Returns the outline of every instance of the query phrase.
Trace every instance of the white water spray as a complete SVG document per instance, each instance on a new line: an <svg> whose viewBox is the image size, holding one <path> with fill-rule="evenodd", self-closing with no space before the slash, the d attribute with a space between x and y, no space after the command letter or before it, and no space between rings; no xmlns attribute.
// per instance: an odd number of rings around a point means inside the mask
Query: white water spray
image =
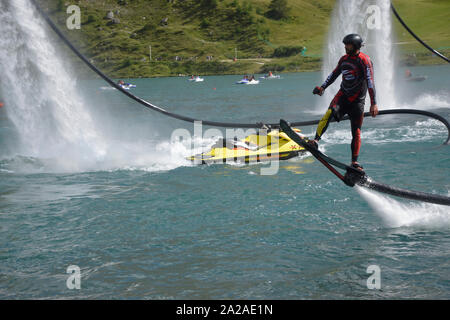
<svg viewBox="0 0 450 320"><path fill-rule="evenodd" d="M79 95L74 78L68 71L69 66L59 57L52 38L47 34L45 22L37 13L35 9L28 0L0 1L0 20L2 24L2 31L0 35L0 69L2 73L0 80L0 91L3 95L7 117L14 126L20 140L13 152L16 157L4 159L12 171L41 172L71 172L105 170L141 170L152 171L169 170L185 164L186 146L172 145L163 141L152 141L152 132L143 138L139 133L141 127L135 123L130 123L130 137L114 136L94 121L93 114L89 112L93 106ZM108 119L106 115L102 115L102 125L116 123L117 119ZM143 139L137 140L138 135Z"/></svg>
<svg viewBox="0 0 450 320"><path fill-rule="evenodd" d="M387 227L395 228L402 227L415 227L450 228L450 208L447 206L416 202L408 202L402 203L392 198L361 187L355 186L355 187L358 192L369 204L376 213L380 216Z"/></svg>
<svg viewBox="0 0 450 320"><path fill-rule="evenodd" d="M78 94L75 88L75 82L66 70L67 68L58 56L47 35L44 26L44 21L39 18L30 2L26 0L15 0L0 2L0 20L2 24L2 31L0 35L0 69L2 73L0 80L0 88L4 95L7 115L18 131L21 142L17 148L16 153L27 157L48 158L58 158L69 167L75 165L77 159L96 161L103 157L105 145L99 134L96 130L84 102Z"/></svg>
<svg viewBox="0 0 450 320"><path fill-rule="evenodd" d="M341 56L345 55L345 50L342 41L346 34L357 33L361 35L366 45L360 50L370 56L374 65L375 80L375 84L377 92L377 102L379 106L384 109L389 108L395 108L396 104L394 93L394 60L392 28L392 22L390 8L390 0L376 0L372 1L362 0L338 0L334 9L330 26L327 42L324 47L324 52L323 81L336 66ZM340 79L337 79L334 84L327 89L324 95L318 102L317 110L323 112L339 89ZM366 106L369 104L366 99ZM374 8L374 12L370 10Z"/></svg>

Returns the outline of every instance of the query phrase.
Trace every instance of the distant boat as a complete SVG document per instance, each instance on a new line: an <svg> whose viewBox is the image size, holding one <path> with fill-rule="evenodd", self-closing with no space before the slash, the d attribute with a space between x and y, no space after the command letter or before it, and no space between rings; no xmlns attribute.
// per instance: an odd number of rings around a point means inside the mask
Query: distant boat
<svg viewBox="0 0 450 320"><path fill-rule="evenodd" d="M129 90L131 88L135 88L136 86L137 85L126 83L122 84L119 84L119 86L126 90Z"/></svg>
<svg viewBox="0 0 450 320"><path fill-rule="evenodd" d="M415 82L419 82L423 81L427 79L427 76L414 76L416 77L411 77L404 79L407 81Z"/></svg>
<svg viewBox="0 0 450 320"><path fill-rule="evenodd" d="M130 88L135 88L136 86L137 85L129 84L119 84L117 85L126 90L130 90ZM103 86L98 89L105 90L116 90L116 88L114 87L107 86Z"/></svg>
<svg viewBox="0 0 450 320"><path fill-rule="evenodd" d="M251 80L245 79L243 79L235 83L238 84L243 84L250 85L259 84L259 80L254 80L256 79Z"/></svg>
<svg viewBox="0 0 450 320"><path fill-rule="evenodd" d="M407 69L405 71L405 79L406 81L419 82L423 81L427 79L427 76L412 76L411 70Z"/></svg>
<svg viewBox="0 0 450 320"><path fill-rule="evenodd" d="M280 75L266 75L268 76L263 76L259 78L261 79L281 79Z"/></svg>
<svg viewBox="0 0 450 320"><path fill-rule="evenodd" d="M204 80L204 79L198 76L194 78L189 78L188 81L193 82L203 82Z"/></svg>

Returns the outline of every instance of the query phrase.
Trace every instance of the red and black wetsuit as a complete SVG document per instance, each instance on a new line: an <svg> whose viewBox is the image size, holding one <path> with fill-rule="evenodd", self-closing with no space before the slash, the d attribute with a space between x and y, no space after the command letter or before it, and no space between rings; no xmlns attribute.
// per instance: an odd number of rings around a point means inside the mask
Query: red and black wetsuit
<svg viewBox="0 0 450 320"><path fill-rule="evenodd" d="M373 65L369 56L360 52L355 55L346 55L341 58L337 66L321 86L325 89L335 81L340 74L342 74L342 81L340 89L332 101L327 112L319 123L315 139L319 140L327 128L332 114L338 123L346 113L348 114L351 122L352 136L352 141L351 145L352 153L352 161L357 161L361 144L361 128L364 116L364 107L367 90L369 93L372 105L376 104L376 97L374 79Z"/></svg>

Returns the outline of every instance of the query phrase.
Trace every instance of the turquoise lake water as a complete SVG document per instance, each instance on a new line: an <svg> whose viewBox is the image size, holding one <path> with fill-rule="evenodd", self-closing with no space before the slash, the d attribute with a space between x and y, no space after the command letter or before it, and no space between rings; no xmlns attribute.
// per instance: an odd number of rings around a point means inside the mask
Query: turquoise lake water
<svg viewBox="0 0 450 320"><path fill-rule="evenodd" d="M97 137L92 143L84 138L74 144L90 147L84 152L62 146L57 152L44 145L32 153L21 147L23 135L9 120L7 103L0 111L0 299L87 299L357 299L450 298L450 207L419 203L347 187L309 155L281 162L275 175L261 175L261 170L274 164L194 166L183 158L192 153L187 143L169 143L175 129L194 130L192 125L143 108L100 80L78 81L77 86ZM240 76L210 76L201 83L189 83L186 78L125 79L137 85L131 92L169 111L202 119L233 122L278 122L280 118L293 122L320 118L330 102L311 94L312 89L323 81L320 73L283 74L280 80L263 80L255 86L235 85ZM447 136L447 129L437 121L414 115L398 115L364 119L360 160L369 175L379 182L419 191L450 195L450 147L440 147ZM399 78L396 90L397 102L379 108L411 108L432 111L450 120L450 69L448 65L410 68L415 75L428 75L425 82L407 83ZM346 163L350 162L350 123L331 123L320 148L329 155ZM66 269L72 265L80 266L81 289L68 289ZM367 268L373 264L380 268L381 289L367 289ZM193 141L207 147L214 142L213 138L193 137ZM68 128L71 121L56 119L59 128ZM303 134L312 135L316 127L304 127Z"/></svg>

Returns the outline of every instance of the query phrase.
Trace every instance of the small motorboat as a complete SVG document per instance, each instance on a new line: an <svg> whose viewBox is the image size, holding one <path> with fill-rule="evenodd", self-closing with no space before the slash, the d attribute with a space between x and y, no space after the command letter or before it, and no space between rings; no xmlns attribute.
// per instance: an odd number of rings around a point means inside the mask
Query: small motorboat
<svg viewBox="0 0 450 320"><path fill-rule="evenodd" d="M405 80L408 81L415 82L419 82L423 81L427 79L427 76L421 76L423 75L417 76L413 76L411 71L408 69L406 69L405 72Z"/></svg>
<svg viewBox="0 0 450 320"><path fill-rule="evenodd" d="M253 80L243 79L235 83L238 84L243 84L250 85L259 84L259 80L251 79Z"/></svg>
<svg viewBox="0 0 450 320"><path fill-rule="evenodd" d="M193 82L203 82L204 80L204 79L198 76L194 78L189 78L188 81Z"/></svg>
<svg viewBox="0 0 450 320"><path fill-rule="evenodd" d="M137 85L126 83L122 84L119 84L119 87L120 85L123 89L128 90L132 88L135 88L136 86Z"/></svg>
<svg viewBox="0 0 450 320"><path fill-rule="evenodd" d="M234 140L219 138L209 151L186 158L198 164L231 163L255 163L274 160L286 160L297 156L306 152L304 148L300 146L292 140L283 132L274 129L269 131L260 131L256 134L250 135L241 140ZM293 128L298 134L301 130Z"/></svg>
<svg viewBox="0 0 450 320"><path fill-rule="evenodd" d="M236 84L246 84L250 81L247 79L243 79L241 80L236 82Z"/></svg>
<svg viewBox="0 0 450 320"><path fill-rule="evenodd" d="M259 78L261 79L269 80L272 79L281 79L280 75L266 75L268 76L263 76Z"/></svg>
<svg viewBox="0 0 450 320"><path fill-rule="evenodd" d="M427 76L413 76L415 77L411 77L404 79L407 81L415 82L419 82L423 81L427 79Z"/></svg>

